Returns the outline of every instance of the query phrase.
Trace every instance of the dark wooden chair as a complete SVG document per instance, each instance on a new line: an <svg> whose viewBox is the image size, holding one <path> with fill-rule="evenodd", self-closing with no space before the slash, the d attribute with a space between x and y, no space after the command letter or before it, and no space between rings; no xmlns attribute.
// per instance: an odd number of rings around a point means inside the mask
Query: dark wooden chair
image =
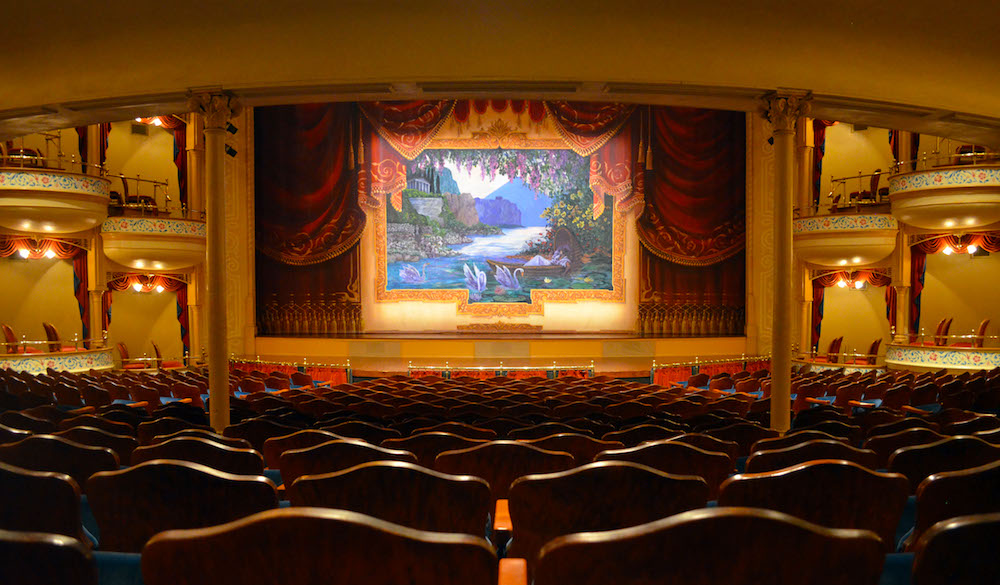
<svg viewBox="0 0 1000 585"><path fill-rule="evenodd" d="M40 532L27 532L0 530L0 582L21 585L50 585L55 584L98 585L97 570L91 551L79 540L64 535Z"/></svg>
<svg viewBox="0 0 1000 585"><path fill-rule="evenodd" d="M284 484L291 485L299 476L323 474L341 471L368 462L386 460L417 462L416 456L410 452L379 447L360 440L345 439L325 442L308 448L287 450L280 455L279 466Z"/></svg>
<svg viewBox="0 0 1000 585"><path fill-rule="evenodd" d="M46 471L62 473L71 476L82 488L90 476L101 471L119 469L119 461L117 456L111 449L99 447L86 446L64 438L51 435L33 435L18 442L0 445L0 462L35 471Z"/></svg>
<svg viewBox="0 0 1000 585"><path fill-rule="evenodd" d="M876 472L850 461L822 459L800 464L776 471L736 475L726 480L721 489L718 500L719 506L740 506L776 510L824 526L834 528L854 528L870 530L879 535L887 553L895 549L894 535L909 494L908 483L904 475Z"/></svg>
<svg viewBox="0 0 1000 585"><path fill-rule="evenodd" d="M944 425L942 428L942 433L948 435L971 435L974 433L982 431L988 431L1000 428L1000 420L997 416L983 415L964 421L960 421Z"/></svg>
<svg viewBox="0 0 1000 585"><path fill-rule="evenodd" d="M0 424L0 444L15 442L28 437L32 434L31 431L20 429L12 428L2 424Z"/></svg>
<svg viewBox="0 0 1000 585"><path fill-rule="evenodd" d="M299 477L288 489L288 496L293 506L310 506L343 509L361 513L411 528L422 530L482 535L493 507L490 488L485 480L471 476L447 475L404 461L380 461L361 464L339 472Z"/></svg>
<svg viewBox="0 0 1000 585"><path fill-rule="evenodd" d="M900 448L891 455L888 470L901 473L910 480L911 492L915 493L921 482L933 474L972 468L1000 461L1000 446L994 445L973 436L947 437L934 443Z"/></svg>
<svg viewBox="0 0 1000 585"><path fill-rule="evenodd" d="M417 458L417 462L424 467L433 468L434 462L437 455L446 451L464 449L488 442L488 440L471 438L448 432L432 431L418 433L402 438L392 438L382 441L381 446L385 448L402 450L412 452Z"/></svg>
<svg viewBox="0 0 1000 585"><path fill-rule="evenodd" d="M697 447L705 451L711 451L724 453L730 456L735 461L739 456L740 446L736 442L719 439L707 434L701 433L685 433L667 440L669 441L683 443Z"/></svg>
<svg viewBox="0 0 1000 585"><path fill-rule="evenodd" d="M598 440L588 435L573 433L561 433L538 439L521 441L525 443L545 450L566 452L572 455L578 465L593 461L595 456L602 451L618 449L622 449L625 445L619 441Z"/></svg>
<svg viewBox="0 0 1000 585"><path fill-rule="evenodd" d="M732 441L738 443L740 447L739 456L743 457L750 455L750 449L754 443L761 439L778 437L778 431L747 422L741 422L719 428L706 430L706 433L718 439Z"/></svg>
<svg viewBox="0 0 1000 585"><path fill-rule="evenodd" d="M268 468L275 469L279 468L281 454L288 450L303 449L335 440L341 440L346 438L330 432L316 429L304 429L282 436L269 438L264 441L263 450L264 460Z"/></svg>
<svg viewBox="0 0 1000 585"><path fill-rule="evenodd" d="M782 513L769 510L745 508L713 508L689 511L640 526L604 532L569 535L557 538L543 547L536 566L534 585L607 585L643 585L655 583L671 583L691 585L758 585L762 583L805 583L829 585L853 585L878 582L884 555L881 541L873 532L865 530L824 528ZM683 551L667 556L664 551Z"/></svg>
<svg viewBox="0 0 1000 585"><path fill-rule="evenodd" d="M244 439L226 437L213 431L200 428L190 428L163 435L157 435L152 438L149 444L154 445L169 440L181 437L193 437L207 439L216 443L240 449L251 449L249 442Z"/></svg>
<svg viewBox="0 0 1000 585"><path fill-rule="evenodd" d="M665 440L681 435L685 431L660 425L650 424L641 424L623 430L605 434L601 439L605 441L616 441L628 446L635 446L645 442Z"/></svg>
<svg viewBox="0 0 1000 585"><path fill-rule="evenodd" d="M170 531L153 537L142 554L143 574L145 585L172 585L195 582L217 585L244 585L248 583L295 583L299 585L317 585L333 583L364 583L368 585L495 585L497 578L497 559L493 548L481 537L414 530L351 511L295 507L264 512L221 526L197 530Z"/></svg>
<svg viewBox="0 0 1000 585"><path fill-rule="evenodd" d="M871 469L876 469L878 461L875 451L856 448L840 441L820 440L814 440L776 450L760 451L751 454L746 463L746 473L758 473L779 470L813 460L830 459L850 461Z"/></svg>
<svg viewBox="0 0 1000 585"><path fill-rule="evenodd" d="M216 470L237 475L262 475L264 467L263 458L259 452L252 449L235 448L198 437L180 437L137 448L132 454L132 465L156 459L178 460L201 464Z"/></svg>
<svg viewBox="0 0 1000 585"><path fill-rule="evenodd" d="M0 413L0 423L10 428L28 431L34 433L50 433L58 431L58 425L52 421L36 417L17 411L12 410Z"/></svg>
<svg viewBox="0 0 1000 585"><path fill-rule="evenodd" d="M180 369L185 367L181 360L164 360L158 346L155 342L151 341L151 344L154 350L154 354L156 358L156 365L159 370L173 370Z"/></svg>
<svg viewBox="0 0 1000 585"><path fill-rule="evenodd" d="M835 436L818 430L804 429L790 432L784 436L757 441L751 448L751 452L771 450L776 450L797 445L805 442L817 440L825 440L846 442L845 438Z"/></svg>
<svg viewBox="0 0 1000 585"><path fill-rule="evenodd" d="M88 500L100 530L101 550L138 553L152 536L165 530L214 526L278 506L276 487L265 477L227 474L199 464L173 460L159 460L141 463L126 469L95 474L87 483Z"/></svg>
<svg viewBox="0 0 1000 585"><path fill-rule="evenodd" d="M856 425L846 424L842 422L833 420L828 420L805 426L797 427L797 430L811 430L825 433L846 441L853 445L860 444L864 437L864 433L861 427Z"/></svg>
<svg viewBox="0 0 1000 585"><path fill-rule="evenodd" d="M514 441L492 441L470 448L443 452L436 457L434 468L445 473L458 475L467 474L482 478L489 483L494 499L506 499L510 484L519 477L535 473L546 473L566 470L574 466L574 457L568 453L544 450L527 444Z"/></svg>
<svg viewBox="0 0 1000 585"><path fill-rule="evenodd" d="M121 464L126 465L130 464L132 452L138 447L138 442L133 436L110 433L104 429L86 426L75 426L53 434L84 445L108 448L115 452Z"/></svg>
<svg viewBox="0 0 1000 585"><path fill-rule="evenodd" d="M645 443L635 447L605 451L594 457L595 461L624 461L636 463L673 475L688 475L701 477L708 487L710 499L715 497L721 484L734 468L734 462L727 453L707 451L688 444L669 440Z"/></svg>
<svg viewBox="0 0 1000 585"><path fill-rule="evenodd" d="M646 466L623 461L602 461L560 472L522 476L514 481L509 491L509 506L513 529L513 541L507 552L508 556L526 558L530 567L534 566L538 553L546 543L557 537L575 533L618 529L642 524L706 505L709 495L708 485L698 477L669 475Z"/></svg>
<svg viewBox="0 0 1000 585"><path fill-rule="evenodd" d="M68 417L60 421L57 425L60 430L64 430L82 426L100 429L104 431L115 435L134 436L136 431L134 427L126 423L118 422L99 416L92 414L83 414L83 415Z"/></svg>
<svg viewBox="0 0 1000 585"><path fill-rule="evenodd" d="M275 422L264 417L255 417L234 425L227 426L223 431L223 436L246 439L255 450L262 451L264 442L270 438L284 436L300 430L296 427Z"/></svg>
<svg viewBox="0 0 1000 585"><path fill-rule="evenodd" d="M403 435L397 430L361 421L349 421L331 425L323 426L322 429L343 437L348 438L362 440L374 445L379 445L382 441L392 438L399 438Z"/></svg>
<svg viewBox="0 0 1000 585"><path fill-rule="evenodd" d="M158 436L172 434L183 430L196 429L212 432L212 428L204 425L196 424L176 417L164 416L159 418L138 424L136 434L140 445L147 445L152 443L154 438Z"/></svg>
<svg viewBox="0 0 1000 585"><path fill-rule="evenodd" d="M937 473L930 476L921 483L917 491L917 510L915 526L909 544L911 549L918 541L922 535L936 523L967 515L1000 513L1000 461L982 466L956 471Z"/></svg>
<svg viewBox="0 0 1000 585"><path fill-rule="evenodd" d="M508 440L530 440L542 438L556 434L563 433L590 434L590 431L574 427L563 423L555 422L548 422L515 429L507 433Z"/></svg>
<svg viewBox="0 0 1000 585"><path fill-rule="evenodd" d="M866 437L871 438L876 436L893 434L903 430L915 428L923 428L932 430L937 432L941 429L937 423L917 417L906 417L901 420L877 425L869 429Z"/></svg>
<svg viewBox="0 0 1000 585"><path fill-rule="evenodd" d="M54 472L38 472L0 463L0 530L54 533L72 537L85 542L81 526L79 485L68 475Z"/></svg>
<svg viewBox="0 0 1000 585"><path fill-rule="evenodd" d="M1000 558L997 554L997 544L1000 540L1000 513L994 513L959 517L952 520L937 523L925 533L916 545L913 567L913 585L978 585L995 582L1000 571Z"/></svg>
<svg viewBox="0 0 1000 585"><path fill-rule="evenodd" d="M910 446L927 444L942 440L947 437L927 428L917 427L903 430L889 434L872 436L863 443L863 448L875 451L878 456L878 468L884 469L888 467L890 457L897 449Z"/></svg>

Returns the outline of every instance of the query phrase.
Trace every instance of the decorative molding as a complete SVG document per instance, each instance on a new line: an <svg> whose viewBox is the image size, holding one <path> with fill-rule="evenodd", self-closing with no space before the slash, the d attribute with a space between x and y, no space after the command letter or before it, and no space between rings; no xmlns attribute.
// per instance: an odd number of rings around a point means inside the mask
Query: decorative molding
<svg viewBox="0 0 1000 585"><path fill-rule="evenodd" d="M972 370L989 370L1000 366L1000 348L959 348L927 346L895 345L891 344L887 346L885 360L886 364L896 366L902 369L908 369L914 367L938 369L942 368Z"/></svg>
<svg viewBox="0 0 1000 585"><path fill-rule="evenodd" d="M889 182L890 195L912 191L961 187L1000 187L1000 168L992 166L988 167L918 171L890 177Z"/></svg>
<svg viewBox="0 0 1000 585"><path fill-rule="evenodd" d="M0 190L33 190L55 192L66 192L108 197L110 190L110 180L102 177L54 170L41 170L0 170Z"/></svg>
<svg viewBox="0 0 1000 585"><path fill-rule="evenodd" d="M136 233L166 235L188 236L205 238L207 235L205 222L179 219L134 217L114 217L106 220L101 227L101 233Z"/></svg>
<svg viewBox="0 0 1000 585"><path fill-rule="evenodd" d="M220 130L225 128L228 120L237 116L242 112L242 106L240 100L231 94L206 92L189 95L188 104L189 109L202 115L205 121L205 130Z"/></svg>
<svg viewBox="0 0 1000 585"><path fill-rule="evenodd" d="M747 194L746 213L748 230L747 245L746 295L746 323L747 349L748 353L765 353L771 350L773 279L774 274L773 235L774 148L768 141L769 135L765 117L751 113L747 115Z"/></svg>
<svg viewBox="0 0 1000 585"><path fill-rule="evenodd" d="M537 333L543 331L543 326L524 323L516 323L500 321L489 323L481 323L459 324L456 328L458 332L465 333Z"/></svg>
<svg viewBox="0 0 1000 585"><path fill-rule="evenodd" d="M797 219L792 222L793 234L798 234L820 232L879 230L898 230L898 221L890 214L873 214L863 215L839 214L835 215L814 216Z"/></svg>
<svg viewBox="0 0 1000 585"><path fill-rule="evenodd" d="M114 361L111 347L94 350L82 350L71 352L36 354L0 354L0 369L5 369L36 374L44 374L48 367L59 371L76 372L84 372L91 369L98 370L108 370L114 368Z"/></svg>
<svg viewBox="0 0 1000 585"><path fill-rule="evenodd" d="M807 93L793 94L787 94L780 91L763 98L762 113L771 124L774 133L784 132L793 134L798 119L808 115L811 109L811 94Z"/></svg>

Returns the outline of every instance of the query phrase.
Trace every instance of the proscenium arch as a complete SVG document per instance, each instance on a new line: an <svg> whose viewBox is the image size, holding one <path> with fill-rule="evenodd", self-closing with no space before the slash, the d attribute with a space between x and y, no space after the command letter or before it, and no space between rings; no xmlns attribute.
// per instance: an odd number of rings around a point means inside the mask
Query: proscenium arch
<svg viewBox="0 0 1000 585"><path fill-rule="evenodd" d="M1000 38L995 32L1000 3L967 3L946 7L925 0L875 3L868 0L782 2L729 0L712 3L687 3L646 0L513 0L501 3L434 0L412 3L304 0L292 6L264 1L241 5L177 0L166 15L160 2L137 0L100 6L69 2L42 15L30 2L7 6L5 45L14 49L0 67L0 139L47 129L187 110L186 93L210 89L231 91L248 105L432 97L558 98L684 105L754 111L761 96L780 87L813 91L815 117L904 129L1000 146L1000 79L995 74Z"/></svg>

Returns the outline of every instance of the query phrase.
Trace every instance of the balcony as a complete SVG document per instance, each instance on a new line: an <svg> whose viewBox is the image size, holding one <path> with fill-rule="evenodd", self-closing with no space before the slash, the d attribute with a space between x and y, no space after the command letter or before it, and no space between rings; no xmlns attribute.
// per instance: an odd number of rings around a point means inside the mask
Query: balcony
<svg viewBox="0 0 1000 585"><path fill-rule="evenodd" d="M1000 155L988 152L983 148L966 145L955 154L931 156L905 165L915 170L894 175L890 178L889 187L892 214L901 222L912 227L939 232L957 232L984 228L1000 221Z"/></svg>
<svg viewBox="0 0 1000 585"><path fill-rule="evenodd" d="M836 268L868 266L883 260L894 252L899 227L895 218L887 213L837 213L804 217L793 220L793 247L798 258L815 267Z"/></svg>
<svg viewBox="0 0 1000 585"><path fill-rule="evenodd" d="M9 152L0 159L0 227L16 232L38 235L72 234L91 230L100 225L108 215L110 181L102 177L63 170L63 159L47 159L29 148Z"/></svg>

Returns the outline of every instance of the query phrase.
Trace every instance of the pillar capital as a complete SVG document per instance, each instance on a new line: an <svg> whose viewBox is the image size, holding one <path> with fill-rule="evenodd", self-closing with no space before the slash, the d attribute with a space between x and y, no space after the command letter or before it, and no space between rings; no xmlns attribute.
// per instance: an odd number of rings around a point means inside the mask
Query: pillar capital
<svg viewBox="0 0 1000 585"><path fill-rule="evenodd" d="M227 93L217 92L206 92L202 93L196 93L189 96L188 104L191 111L199 113L204 116L206 130L223 129L229 119L239 114L242 110L242 105L237 97Z"/></svg>
<svg viewBox="0 0 1000 585"><path fill-rule="evenodd" d="M778 91L763 97L762 114L771 122L774 133L795 133L797 119L806 116L810 113L811 94L807 92L794 92Z"/></svg>

